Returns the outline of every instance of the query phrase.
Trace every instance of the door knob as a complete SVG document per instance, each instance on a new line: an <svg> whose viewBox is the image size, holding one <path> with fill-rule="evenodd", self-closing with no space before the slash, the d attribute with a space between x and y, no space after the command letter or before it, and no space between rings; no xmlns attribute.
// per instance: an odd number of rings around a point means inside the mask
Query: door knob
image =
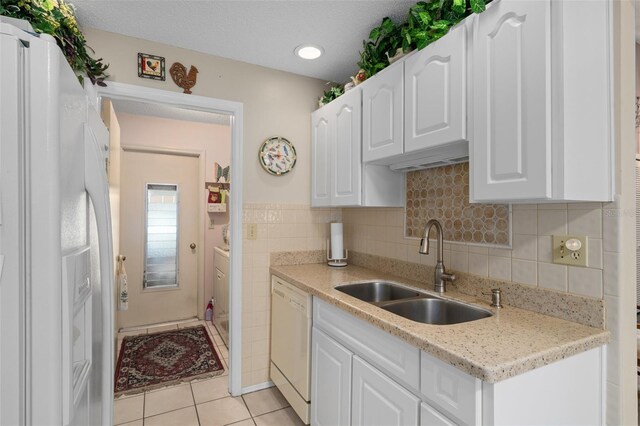
<svg viewBox="0 0 640 426"><path fill-rule="evenodd" d="M191 249L195 249L196 248L196 244L195 243L191 243L190 246Z"/></svg>

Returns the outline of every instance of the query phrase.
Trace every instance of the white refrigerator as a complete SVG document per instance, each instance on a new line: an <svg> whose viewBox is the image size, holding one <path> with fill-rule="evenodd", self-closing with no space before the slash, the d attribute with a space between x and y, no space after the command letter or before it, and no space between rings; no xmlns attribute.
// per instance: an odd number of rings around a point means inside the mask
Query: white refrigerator
<svg viewBox="0 0 640 426"><path fill-rule="evenodd" d="M105 170L105 148L108 144L108 132L52 37L32 34L0 21L0 425L112 425L113 371L113 260L107 177Z"/></svg>

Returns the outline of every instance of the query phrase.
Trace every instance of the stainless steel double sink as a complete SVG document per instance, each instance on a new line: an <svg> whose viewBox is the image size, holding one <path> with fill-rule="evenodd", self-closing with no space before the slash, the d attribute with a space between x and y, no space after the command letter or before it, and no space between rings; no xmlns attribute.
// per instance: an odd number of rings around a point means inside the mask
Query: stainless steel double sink
<svg viewBox="0 0 640 426"><path fill-rule="evenodd" d="M478 320L492 316L492 312L461 303L441 298L393 283L382 281L371 281L358 283L339 285L335 289L358 299L372 304L392 313L416 322L437 325L449 325Z"/></svg>

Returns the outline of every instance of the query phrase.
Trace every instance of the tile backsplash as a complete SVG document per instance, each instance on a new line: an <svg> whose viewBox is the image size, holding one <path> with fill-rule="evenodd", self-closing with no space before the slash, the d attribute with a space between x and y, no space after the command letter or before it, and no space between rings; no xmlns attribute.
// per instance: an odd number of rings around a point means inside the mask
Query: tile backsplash
<svg viewBox="0 0 640 426"><path fill-rule="evenodd" d="M421 237L428 219L438 219L443 227L445 241L498 245L510 245L509 223L510 219L509 208L508 204L469 204L469 163L452 165L407 173L406 200L406 237Z"/></svg>
<svg viewBox="0 0 640 426"><path fill-rule="evenodd" d="M484 247L466 243L445 243L443 256L446 267L455 271L486 277L597 298L603 298L603 261L604 257L603 238L603 208L601 203L580 203L576 204L530 204L513 206L512 248ZM345 225L346 247L359 252L429 265L435 265L435 254L419 255L418 250L419 241L415 238L404 237L402 226L403 209L353 209L343 209L343 221ZM553 234L588 235L589 252L587 268L553 264L551 259Z"/></svg>
<svg viewBox="0 0 640 426"><path fill-rule="evenodd" d="M341 210L327 208L311 209L309 205L285 204L252 204L246 203L243 207L242 321L242 386L246 387L267 382L269 378L270 328L270 278L269 269L271 253L286 251L314 251L318 253L324 253L329 232L329 222L341 220ZM246 224L256 224L257 233L256 239L248 239Z"/></svg>

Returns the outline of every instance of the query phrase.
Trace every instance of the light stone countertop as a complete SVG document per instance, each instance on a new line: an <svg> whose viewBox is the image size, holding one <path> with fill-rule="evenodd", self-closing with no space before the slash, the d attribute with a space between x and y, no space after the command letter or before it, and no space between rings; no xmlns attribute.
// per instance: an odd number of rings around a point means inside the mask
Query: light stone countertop
<svg viewBox="0 0 640 426"><path fill-rule="evenodd" d="M350 296L335 289L336 285L367 280L384 280L415 287L421 291L436 294L425 289L422 283L353 265L342 268L332 268L322 264L304 264L300 265L272 266L270 272L299 288L368 322L483 381L494 383L608 343L610 335L608 331L509 306L499 309L489 307L490 295L483 299L448 290L444 297L474 305L492 311L495 316L475 321L451 325L433 325L418 323L388 312L373 305Z"/></svg>

